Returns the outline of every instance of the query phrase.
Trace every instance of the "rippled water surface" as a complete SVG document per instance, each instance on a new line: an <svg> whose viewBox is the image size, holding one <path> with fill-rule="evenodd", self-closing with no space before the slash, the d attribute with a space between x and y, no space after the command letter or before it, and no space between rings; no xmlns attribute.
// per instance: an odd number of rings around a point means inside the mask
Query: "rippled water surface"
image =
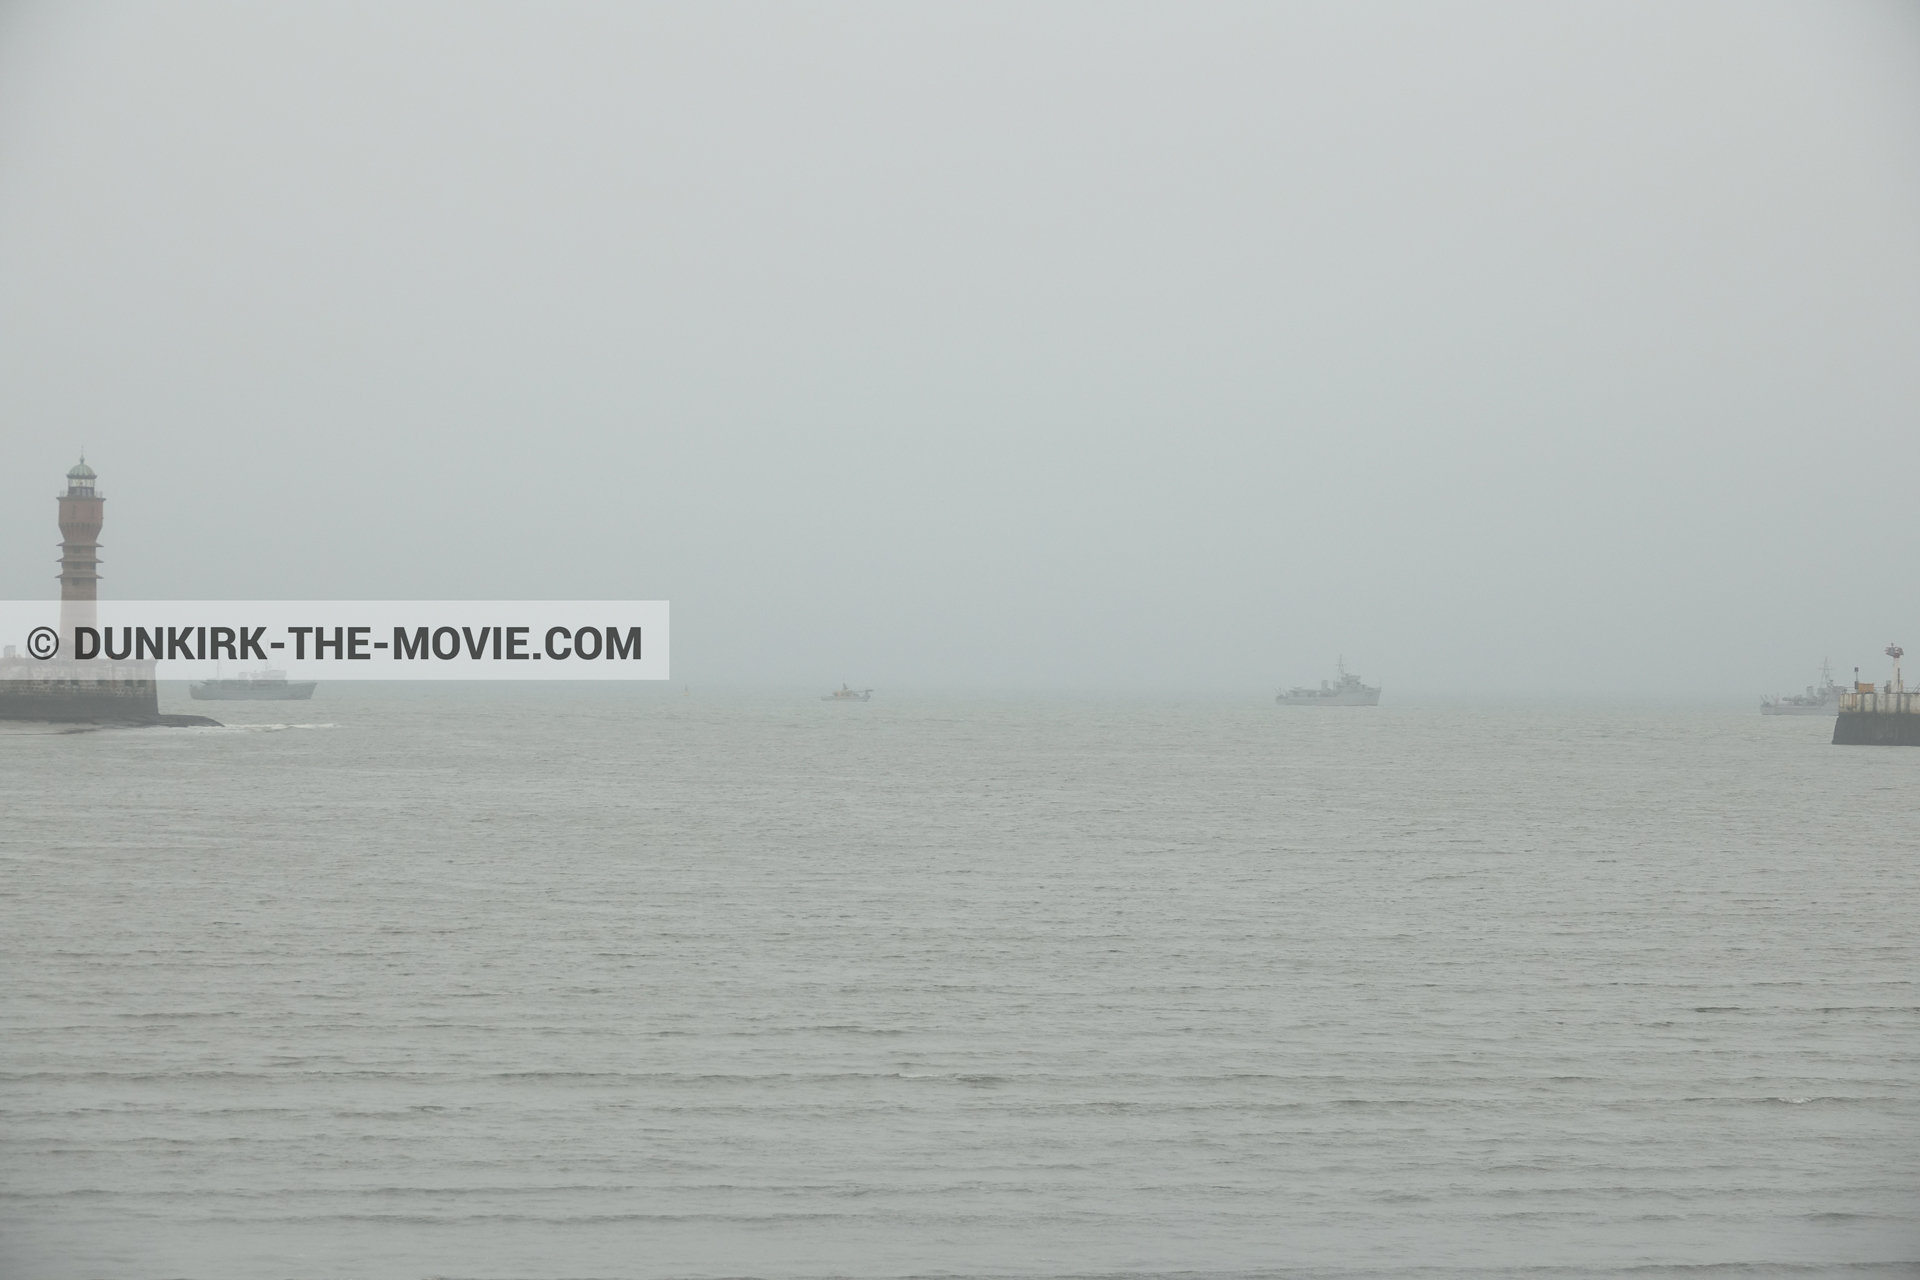
<svg viewBox="0 0 1920 1280"><path fill-rule="evenodd" d="M1730 711L1405 705L1346 711L1238 702L813 698L332 685L309 704L217 704L229 729L0 735L0 1276L13 1280L101 1277L1554 1276L1913 1275L1920 1271L1920 749L1829 747L1830 723Z"/></svg>

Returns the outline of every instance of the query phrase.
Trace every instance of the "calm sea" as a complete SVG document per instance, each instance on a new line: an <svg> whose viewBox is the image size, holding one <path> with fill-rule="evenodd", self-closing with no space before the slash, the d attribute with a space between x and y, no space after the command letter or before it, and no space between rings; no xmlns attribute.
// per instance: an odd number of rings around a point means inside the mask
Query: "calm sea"
<svg viewBox="0 0 1920 1280"><path fill-rule="evenodd" d="M7 1280L503 1277L1299 1276L1303 1277L1914 1276L1920 1247L1920 750L1829 747L1829 719L1764 719L1753 711L1391 704L1370 711L1274 707L1270 701L1002 700L892 696L845 707L792 696L621 689L325 686L310 704L208 704L231 728L0 736L0 1275Z"/></svg>

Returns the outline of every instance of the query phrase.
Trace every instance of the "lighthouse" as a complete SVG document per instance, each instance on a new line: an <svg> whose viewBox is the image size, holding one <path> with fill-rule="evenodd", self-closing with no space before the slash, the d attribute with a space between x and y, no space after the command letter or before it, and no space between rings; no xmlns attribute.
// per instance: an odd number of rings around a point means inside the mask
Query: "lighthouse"
<svg viewBox="0 0 1920 1280"><path fill-rule="evenodd" d="M83 458L67 474L67 491L56 495L62 536L59 580L61 649L56 655L43 655L32 648L23 656L10 644L0 651L0 720L127 726L220 726L207 717L159 713L157 697L157 662L154 658L116 659L112 654L80 661L65 649L73 643L74 627L97 627L98 537L102 525L104 500L96 485L97 476Z"/></svg>
<svg viewBox="0 0 1920 1280"><path fill-rule="evenodd" d="M72 638L75 626L97 626L98 536L102 526L104 498L96 486L96 473L86 464L83 453L78 464L67 472L68 489L57 496L59 525L62 536L59 580L61 585L61 635Z"/></svg>

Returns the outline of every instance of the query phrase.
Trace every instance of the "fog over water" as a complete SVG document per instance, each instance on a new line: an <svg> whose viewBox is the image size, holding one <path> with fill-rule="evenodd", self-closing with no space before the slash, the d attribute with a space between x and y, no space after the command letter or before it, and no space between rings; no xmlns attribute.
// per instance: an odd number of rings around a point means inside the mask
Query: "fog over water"
<svg viewBox="0 0 1920 1280"><path fill-rule="evenodd" d="M692 682L1255 689L1327 675L1336 655L1396 691L1648 692L1733 700L1808 681L1820 657L1874 666L1888 639L1920 636L1909 574L1920 324L1920 18L1895 4L1325 5L23 5L0 22L0 595L52 594L53 488L83 443L108 495L103 592L120 597L671 598L677 675Z"/></svg>
<svg viewBox="0 0 1920 1280"><path fill-rule="evenodd" d="M1920 354L1920 7L1882 3L1099 4L0 5L0 600L54 596L55 489L83 446L105 492L105 599L671 600L671 682L321 683L309 701L204 701L163 680L158 709L218 715L182 728L0 722L0 1280L900 1280L1747 1280L1920 1275L1920 750L1834 745L1827 715L1761 717L1753 699L1920 644L1911 566ZM1368 708L1274 706L1273 687L1319 680L1340 657L1385 696ZM36 677L0 713L79 695Z"/></svg>

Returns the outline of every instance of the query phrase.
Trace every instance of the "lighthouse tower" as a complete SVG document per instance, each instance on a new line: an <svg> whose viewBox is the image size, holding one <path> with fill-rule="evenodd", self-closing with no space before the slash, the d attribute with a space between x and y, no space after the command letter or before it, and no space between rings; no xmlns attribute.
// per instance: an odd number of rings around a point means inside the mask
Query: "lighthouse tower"
<svg viewBox="0 0 1920 1280"><path fill-rule="evenodd" d="M86 661L75 660L69 650L75 626L97 626L98 537L102 524L104 499L96 487L96 475L83 459L67 473L67 491L56 496L62 537L60 626L62 645L57 658L50 659L8 651L0 655L0 721L142 725L217 724L203 717L160 714L157 701L156 660L149 658L121 661L108 654Z"/></svg>
<svg viewBox="0 0 1920 1280"><path fill-rule="evenodd" d="M63 537L59 579L61 584L61 610L60 633L70 644L76 626L97 626L98 536L102 526L104 498L95 487L96 473L85 463L83 454L78 464L67 473L67 492L57 495L59 526Z"/></svg>

